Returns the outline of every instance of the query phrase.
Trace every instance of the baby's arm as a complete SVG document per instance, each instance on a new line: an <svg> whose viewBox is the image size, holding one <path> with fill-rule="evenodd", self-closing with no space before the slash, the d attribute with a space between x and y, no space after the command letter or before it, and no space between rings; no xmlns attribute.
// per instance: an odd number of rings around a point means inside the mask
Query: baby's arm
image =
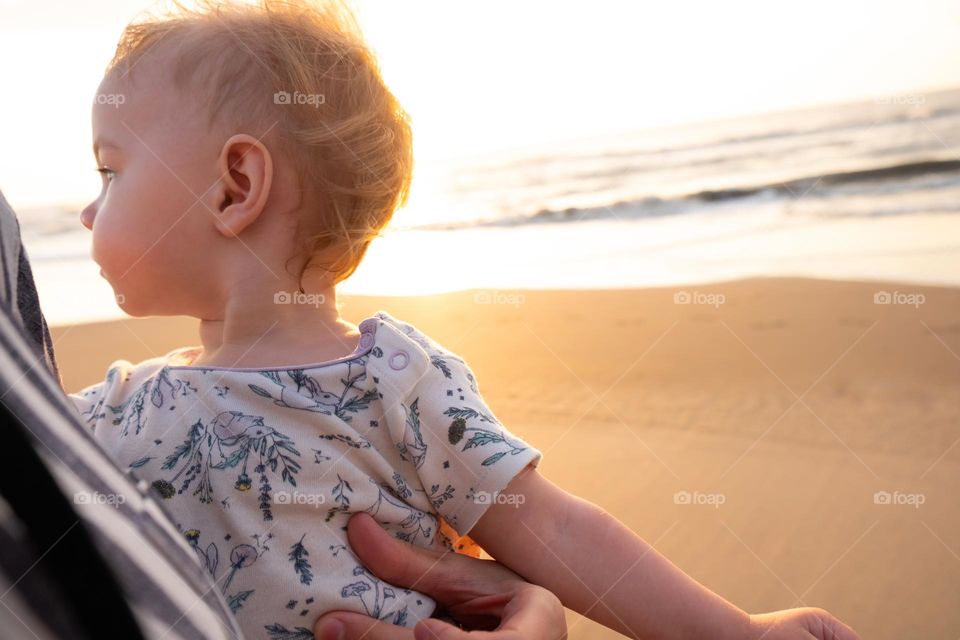
<svg viewBox="0 0 960 640"><path fill-rule="evenodd" d="M629 637L646 639L687 638L739 639L749 637L750 615L695 581L604 510L559 488L528 466L501 492L505 496L522 496L524 500L496 500L469 533L488 553L529 581L547 588L559 597L565 606Z"/></svg>

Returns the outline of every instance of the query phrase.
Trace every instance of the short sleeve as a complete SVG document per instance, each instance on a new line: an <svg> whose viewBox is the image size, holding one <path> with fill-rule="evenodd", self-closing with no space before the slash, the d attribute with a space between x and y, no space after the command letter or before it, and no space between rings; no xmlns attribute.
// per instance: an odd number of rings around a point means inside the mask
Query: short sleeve
<svg viewBox="0 0 960 640"><path fill-rule="evenodd" d="M68 398L71 400L80 416L82 421L90 427L94 426L98 418L102 416L103 412L104 396L106 388L106 382L104 381L85 388L77 392L68 394Z"/></svg>
<svg viewBox="0 0 960 640"><path fill-rule="evenodd" d="M527 464L537 465L542 457L541 452L512 433L500 422L481 395L475 375L464 359L430 342L420 342L429 356L430 364L407 397L404 407L406 422L403 442L398 443L402 456L412 462L433 507L460 535L466 535L493 503L519 499L513 496L499 494Z"/></svg>
<svg viewBox="0 0 960 640"><path fill-rule="evenodd" d="M107 396L116 380L122 363L115 363L108 370L104 380L88 386L77 392L68 394L68 398L74 405L82 420L89 428L93 429L99 420L104 417L104 407Z"/></svg>

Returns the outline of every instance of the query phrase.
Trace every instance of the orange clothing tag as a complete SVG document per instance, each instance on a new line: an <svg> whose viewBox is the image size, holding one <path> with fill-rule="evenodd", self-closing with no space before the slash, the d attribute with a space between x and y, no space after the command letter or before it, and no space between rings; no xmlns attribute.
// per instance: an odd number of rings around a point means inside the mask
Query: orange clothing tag
<svg viewBox="0 0 960 640"><path fill-rule="evenodd" d="M456 552L465 555L477 558L481 558L482 548L468 536L460 536L442 517L438 518L439 526L439 533L445 545Z"/></svg>

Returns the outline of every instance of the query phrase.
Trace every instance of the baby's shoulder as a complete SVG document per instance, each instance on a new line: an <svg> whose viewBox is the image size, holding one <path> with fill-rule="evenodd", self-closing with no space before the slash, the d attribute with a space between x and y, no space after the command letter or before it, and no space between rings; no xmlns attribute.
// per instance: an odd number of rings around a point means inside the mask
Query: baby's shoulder
<svg viewBox="0 0 960 640"><path fill-rule="evenodd" d="M423 387L444 385L455 379L465 380L471 388L475 388L473 372L465 359L410 323L401 320L382 310L374 315L379 320L374 348L371 352L367 367L372 370L378 381L385 379L396 389L404 394L412 394Z"/></svg>
<svg viewBox="0 0 960 640"><path fill-rule="evenodd" d="M75 393L69 394L73 399L90 401L109 396L114 399L127 396L151 382L159 375L164 373L171 361L182 349L175 349L161 356L157 356L134 363L125 359L114 360L108 367L103 380L88 386Z"/></svg>
<svg viewBox="0 0 960 640"><path fill-rule="evenodd" d="M380 320L380 327L386 327L383 337L379 334L380 328L378 328L377 342L392 345L398 345L418 348L415 351L421 356L426 358L437 357L452 358L463 362L463 358L409 322L403 321L382 310L373 315Z"/></svg>

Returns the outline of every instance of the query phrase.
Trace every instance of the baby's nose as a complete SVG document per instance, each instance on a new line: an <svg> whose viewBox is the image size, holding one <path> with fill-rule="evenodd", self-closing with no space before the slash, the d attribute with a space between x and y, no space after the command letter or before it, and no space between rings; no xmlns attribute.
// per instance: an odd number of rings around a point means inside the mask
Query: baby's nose
<svg viewBox="0 0 960 640"><path fill-rule="evenodd" d="M80 218L81 224L89 230L92 230L94 218L96 214L96 210L93 204L90 204L81 211Z"/></svg>

